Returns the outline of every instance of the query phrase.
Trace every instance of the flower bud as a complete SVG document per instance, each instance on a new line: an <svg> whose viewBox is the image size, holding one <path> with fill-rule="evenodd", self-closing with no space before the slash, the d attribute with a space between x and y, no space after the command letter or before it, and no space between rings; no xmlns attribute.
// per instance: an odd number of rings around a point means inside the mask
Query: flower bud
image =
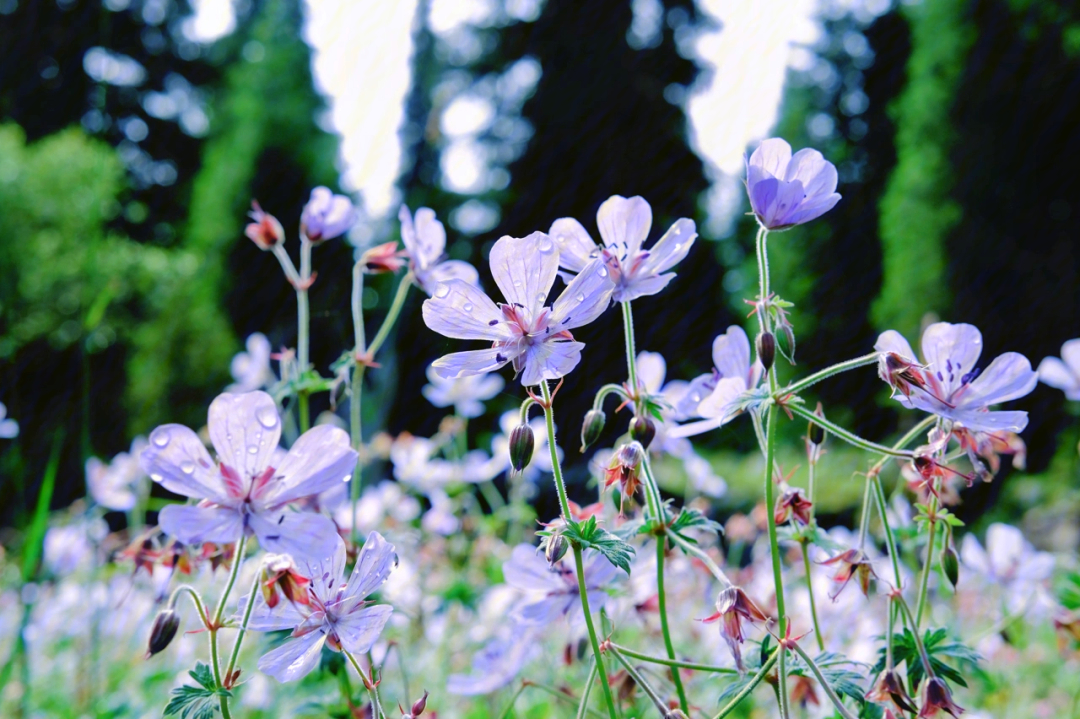
<svg viewBox="0 0 1080 719"><path fill-rule="evenodd" d="M959 573L959 562L957 553L951 546L947 546L942 550L940 559L942 568L947 578L950 582L954 590L957 586Z"/></svg>
<svg viewBox="0 0 1080 719"><path fill-rule="evenodd" d="M593 409L586 413L583 424L581 436L582 442L582 452L597 441L604 428L606 421L605 413L599 409Z"/></svg>
<svg viewBox="0 0 1080 719"><path fill-rule="evenodd" d="M545 538L544 547L545 557L550 565L554 565L560 561L566 554L569 548L569 544L565 538L561 533L558 532Z"/></svg>
<svg viewBox="0 0 1080 719"><path fill-rule="evenodd" d="M929 678L924 686L922 706L918 715L919 719L924 719L935 716L942 711L956 718L965 711L953 702L949 688L943 680L937 677Z"/></svg>
<svg viewBox="0 0 1080 719"><path fill-rule="evenodd" d="M373 247L364 252L359 261L365 272L369 274L392 273L396 272L406 264L405 254L397 250L397 241L391 241Z"/></svg>
<svg viewBox="0 0 1080 719"><path fill-rule="evenodd" d="M531 427L527 424L520 424L512 430L509 440L509 452L512 469L516 472L521 472L532 460L535 447L535 436Z"/></svg>
<svg viewBox="0 0 1080 719"><path fill-rule="evenodd" d="M809 442L816 446L822 445L825 438L825 431L823 427L812 421L809 424L807 435ZM819 401L815 414L823 417L823 411L821 403Z"/></svg>
<svg viewBox="0 0 1080 719"><path fill-rule="evenodd" d="M273 216L263 211L257 201L252 201L252 210L248 215L255 221L245 226L245 235L263 250L268 251L284 241L284 230L279 221Z"/></svg>
<svg viewBox="0 0 1080 719"><path fill-rule="evenodd" d="M177 613L172 608L166 608L159 613L155 619L152 629L148 647L147 658L162 651L171 643L177 632L180 621Z"/></svg>
<svg viewBox="0 0 1080 719"><path fill-rule="evenodd" d="M429 694L427 690L425 690L423 696L412 705L411 710L411 716L415 718L420 716L424 711L426 707L426 702Z"/></svg>
<svg viewBox="0 0 1080 719"><path fill-rule="evenodd" d="M765 332L757 336L756 343L756 347L758 358L764 368L767 373L772 367L775 359L776 349L776 340L774 335L769 332Z"/></svg>
<svg viewBox="0 0 1080 719"><path fill-rule="evenodd" d="M640 443L644 449L648 449L656 434L656 427L654 422L646 416L638 415L632 419L629 428L631 437Z"/></svg>

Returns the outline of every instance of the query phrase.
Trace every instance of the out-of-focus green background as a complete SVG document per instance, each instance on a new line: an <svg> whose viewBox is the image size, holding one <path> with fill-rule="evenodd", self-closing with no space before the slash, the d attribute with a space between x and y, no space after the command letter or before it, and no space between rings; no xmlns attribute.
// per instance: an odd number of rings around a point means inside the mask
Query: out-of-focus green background
<svg viewBox="0 0 1080 719"><path fill-rule="evenodd" d="M0 0L0 399L22 430L15 440L0 440L0 526L20 525L36 500L39 479L55 445L61 462L53 504L61 507L84 494L83 463L90 455L111 456L162 421L202 425L209 401L230 382L228 362L250 332L264 331L276 346L295 344L294 298L275 260L242 237L251 198L279 217L293 238L306 193L317 183L338 187L340 138L331 132L303 32L309 10L301 0L245 0L233 3L236 27L215 42L198 42L184 33L193 9L183 0ZM986 358L1015 349L1037 362L1080 333L1080 172L1080 10L1071 2L1024 0L851 0L818 3L808 19L822 31L787 72L775 134L819 149L840 168L842 203L814 224L773 237L774 284L796 307L799 370L869 352L879 331L895 327L913 339L929 316L974 323L983 331ZM401 198L411 206L430 205L448 224L450 254L481 266L492 241L502 234L524 235L570 214L594 230L595 209L609 194L643 194L654 208L654 236L680 215L696 219L702 236L667 291L635 304L639 348L665 354L670 378L689 378L709 369L711 338L745 316L751 290L753 227L736 181L724 181L698 152L684 107L697 87L756 62L752 45L735 54L730 65L708 67L694 47L707 32L724 36L711 3L688 0L492 0L449 32L430 23L440 3L419 0L412 31L411 81L402 122L365 141L402 143ZM1060 393L1042 386L1014 406L1030 411L1028 470L966 492L960 514L1016 517L1037 504L1034 527L1067 525L1076 512L1076 424ZM426 331L412 295L382 368L368 374L378 400L368 403L369 425L429 434L437 422L418 396L428 362L458 345ZM348 298L353 246L335 241L316 250L312 359L323 372L352 340ZM473 138L486 157L489 180L464 193L447 180L444 112L455 97L470 93L486 96L496 117ZM559 409L570 437L598 385L617 378L623 350L618 317L613 312L577 334L589 346ZM872 439L894 432L901 417L871 370L822 385L819 395L835 417ZM752 443L746 427L702 440L741 502L738 454ZM353 240L364 244L397 238L396 213L367 215ZM364 303L376 321L389 304L392 284L374 277ZM377 118L388 100L360 89L352 99ZM571 481L583 484L586 459L572 452ZM762 3L762 25L783 24L772 3ZM371 28L356 27L354 43L371 36ZM508 384L506 407L520 394Z"/></svg>

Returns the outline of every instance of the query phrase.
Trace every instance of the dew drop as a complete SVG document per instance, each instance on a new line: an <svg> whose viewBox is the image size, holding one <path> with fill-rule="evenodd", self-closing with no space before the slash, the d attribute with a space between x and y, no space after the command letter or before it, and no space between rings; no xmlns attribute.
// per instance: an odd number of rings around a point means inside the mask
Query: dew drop
<svg viewBox="0 0 1080 719"><path fill-rule="evenodd" d="M598 270L599 277L606 277L608 276L608 272L606 268L602 267Z"/></svg>
<svg viewBox="0 0 1080 719"><path fill-rule="evenodd" d="M469 303L467 303L463 305L462 309L466 312L470 312L473 310L473 306Z"/></svg>
<svg viewBox="0 0 1080 719"><path fill-rule="evenodd" d="M170 435L167 429L159 429L153 433L152 440L153 444L160 448L167 446L170 440Z"/></svg>
<svg viewBox="0 0 1080 719"><path fill-rule="evenodd" d="M256 411L256 417L259 423L264 427L268 429L275 427L278 422L278 415L275 407L265 406Z"/></svg>
<svg viewBox="0 0 1080 719"><path fill-rule="evenodd" d="M579 293L576 297L576 301L580 303L584 301L585 297L583 293Z"/></svg>
<svg viewBox="0 0 1080 719"><path fill-rule="evenodd" d="M522 284L520 280L515 280L513 283L514 287L521 287Z"/></svg>
<svg viewBox="0 0 1080 719"><path fill-rule="evenodd" d="M184 461L180 463L180 468L183 473L189 475L193 474L195 467L194 463L190 461Z"/></svg>
<svg viewBox="0 0 1080 719"><path fill-rule="evenodd" d="M674 247L674 252L679 252L677 251L681 250L682 244L680 243L676 243Z"/></svg>
<svg viewBox="0 0 1080 719"><path fill-rule="evenodd" d="M435 292L435 296L440 299L445 298L449 295L450 289L448 285L444 284L440 284L437 288Z"/></svg>
<svg viewBox="0 0 1080 719"><path fill-rule="evenodd" d="M164 478L161 474L156 473L152 473L150 476L153 481L156 482L162 482Z"/></svg>
<svg viewBox="0 0 1080 719"><path fill-rule="evenodd" d="M553 248L553 244L549 238L545 237L539 241L539 250L543 253L547 253L551 252Z"/></svg>
<svg viewBox="0 0 1080 719"><path fill-rule="evenodd" d="M258 448L256 445L252 444L247 447L247 451L249 455L254 455L258 453Z"/></svg>
<svg viewBox="0 0 1080 719"><path fill-rule="evenodd" d="M546 293L542 292L539 292L537 296L537 300L542 303L546 298Z"/></svg>

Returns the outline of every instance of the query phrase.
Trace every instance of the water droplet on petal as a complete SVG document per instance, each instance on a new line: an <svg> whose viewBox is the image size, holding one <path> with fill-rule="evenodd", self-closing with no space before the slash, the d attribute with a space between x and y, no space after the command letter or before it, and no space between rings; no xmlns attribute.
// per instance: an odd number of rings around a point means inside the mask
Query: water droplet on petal
<svg viewBox="0 0 1080 719"><path fill-rule="evenodd" d="M183 473L188 475L193 474L195 467L194 463L190 461L184 461L180 464L180 468Z"/></svg>
<svg viewBox="0 0 1080 719"><path fill-rule="evenodd" d="M473 310L473 306L469 303L467 303L463 305L462 309L466 312L470 312Z"/></svg>
<svg viewBox="0 0 1080 719"><path fill-rule="evenodd" d="M682 244L680 243L676 243L674 247L674 252L679 252L677 251L681 250Z"/></svg>
<svg viewBox="0 0 1080 719"><path fill-rule="evenodd" d="M537 300L542 303L543 303L546 298L546 293L542 292L539 292L537 296Z"/></svg>
<svg viewBox="0 0 1080 719"><path fill-rule="evenodd" d="M152 434L152 440L153 444L160 448L167 446L170 440L170 434L168 430L163 428L160 428Z"/></svg>
<svg viewBox="0 0 1080 719"><path fill-rule="evenodd" d="M553 244L549 238L545 237L540 240L539 245L539 250L543 253L550 253L553 248Z"/></svg>
<svg viewBox="0 0 1080 719"><path fill-rule="evenodd" d="M252 455L254 455L258 453L258 448L256 445L252 444L247 447L247 452Z"/></svg>
<svg viewBox="0 0 1080 719"><path fill-rule="evenodd" d="M448 285L444 284L440 284L435 291L435 296L440 299L445 298L449 295L450 289Z"/></svg>
<svg viewBox="0 0 1080 719"><path fill-rule="evenodd" d="M522 284L520 280L515 280L513 283L514 287L521 287Z"/></svg>
<svg viewBox="0 0 1080 719"><path fill-rule="evenodd" d="M161 474L156 473L152 473L150 476L153 481L156 482L162 482L164 478Z"/></svg>
<svg viewBox="0 0 1080 719"><path fill-rule="evenodd" d="M576 301L580 303L584 301L585 297L583 293L579 293L576 297Z"/></svg>
<svg viewBox="0 0 1080 719"><path fill-rule="evenodd" d="M256 413L256 418L261 425L268 429L275 427L278 421L278 415L275 407L263 406Z"/></svg>
<svg viewBox="0 0 1080 719"><path fill-rule="evenodd" d="M607 277L608 273L607 269L603 267L601 267L598 271L599 276L602 277Z"/></svg>

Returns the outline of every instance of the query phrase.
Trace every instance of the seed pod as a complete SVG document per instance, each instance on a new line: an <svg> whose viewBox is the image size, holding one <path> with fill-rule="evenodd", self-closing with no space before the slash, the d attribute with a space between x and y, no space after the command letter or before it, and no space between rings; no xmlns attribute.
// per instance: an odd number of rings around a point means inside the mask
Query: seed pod
<svg viewBox="0 0 1080 719"><path fill-rule="evenodd" d="M602 410L594 409L586 413L583 423L581 436L582 442L582 452L598 440L604 428L606 421L606 415Z"/></svg>
<svg viewBox="0 0 1080 719"><path fill-rule="evenodd" d="M825 436L825 431L823 427L815 422L811 421L808 430L808 439L814 446L819 446L824 442ZM824 417L821 403L819 401L815 414Z"/></svg>
<svg viewBox="0 0 1080 719"><path fill-rule="evenodd" d="M654 422L646 416L638 415L633 418L629 426L631 437L640 443L644 449L648 449L656 434L656 428Z"/></svg>
<svg viewBox="0 0 1080 719"><path fill-rule="evenodd" d="M426 703L428 696L428 691L425 689L423 696L412 705L411 710L411 715L414 717L418 717L422 714L426 707Z"/></svg>
<svg viewBox="0 0 1080 719"><path fill-rule="evenodd" d="M155 619L150 636L147 658L164 650L171 643L179 628L179 617L173 609L167 608L159 613Z"/></svg>
<svg viewBox="0 0 1080 719"><path fill-rule="evenodd" d="M756 347L758 358L767 373L772 367L775 359L776 349L776 340L774 335L769 332L765 332L757 336L756 343Z"/></svg>
<svg viewBox="0 0 1080 719"><path fill-rule="evenodd" d="M514 471L521 472L529 465L533 457L535 446L535 436L531 427L527 424L521 424L512 430L509 440L509 452L511 464Z"/></svg>
<svg viewBox="0 0 1080 719"><path fill-rule="evenodd" d="M561 533L557 533L546 538L544 545L545 557L550 565L554 565L560 561L566 554L569 548L569 544L565 538Z"/></svg>
<svg viewBox="0 0 1080 719"><path fill-rule="evenodd" d="M958 582L959 574L959 565L958 556L955 550L951 546L947 546L942 550L940 559L942 567L947 578L955 590Z"/></svg>

